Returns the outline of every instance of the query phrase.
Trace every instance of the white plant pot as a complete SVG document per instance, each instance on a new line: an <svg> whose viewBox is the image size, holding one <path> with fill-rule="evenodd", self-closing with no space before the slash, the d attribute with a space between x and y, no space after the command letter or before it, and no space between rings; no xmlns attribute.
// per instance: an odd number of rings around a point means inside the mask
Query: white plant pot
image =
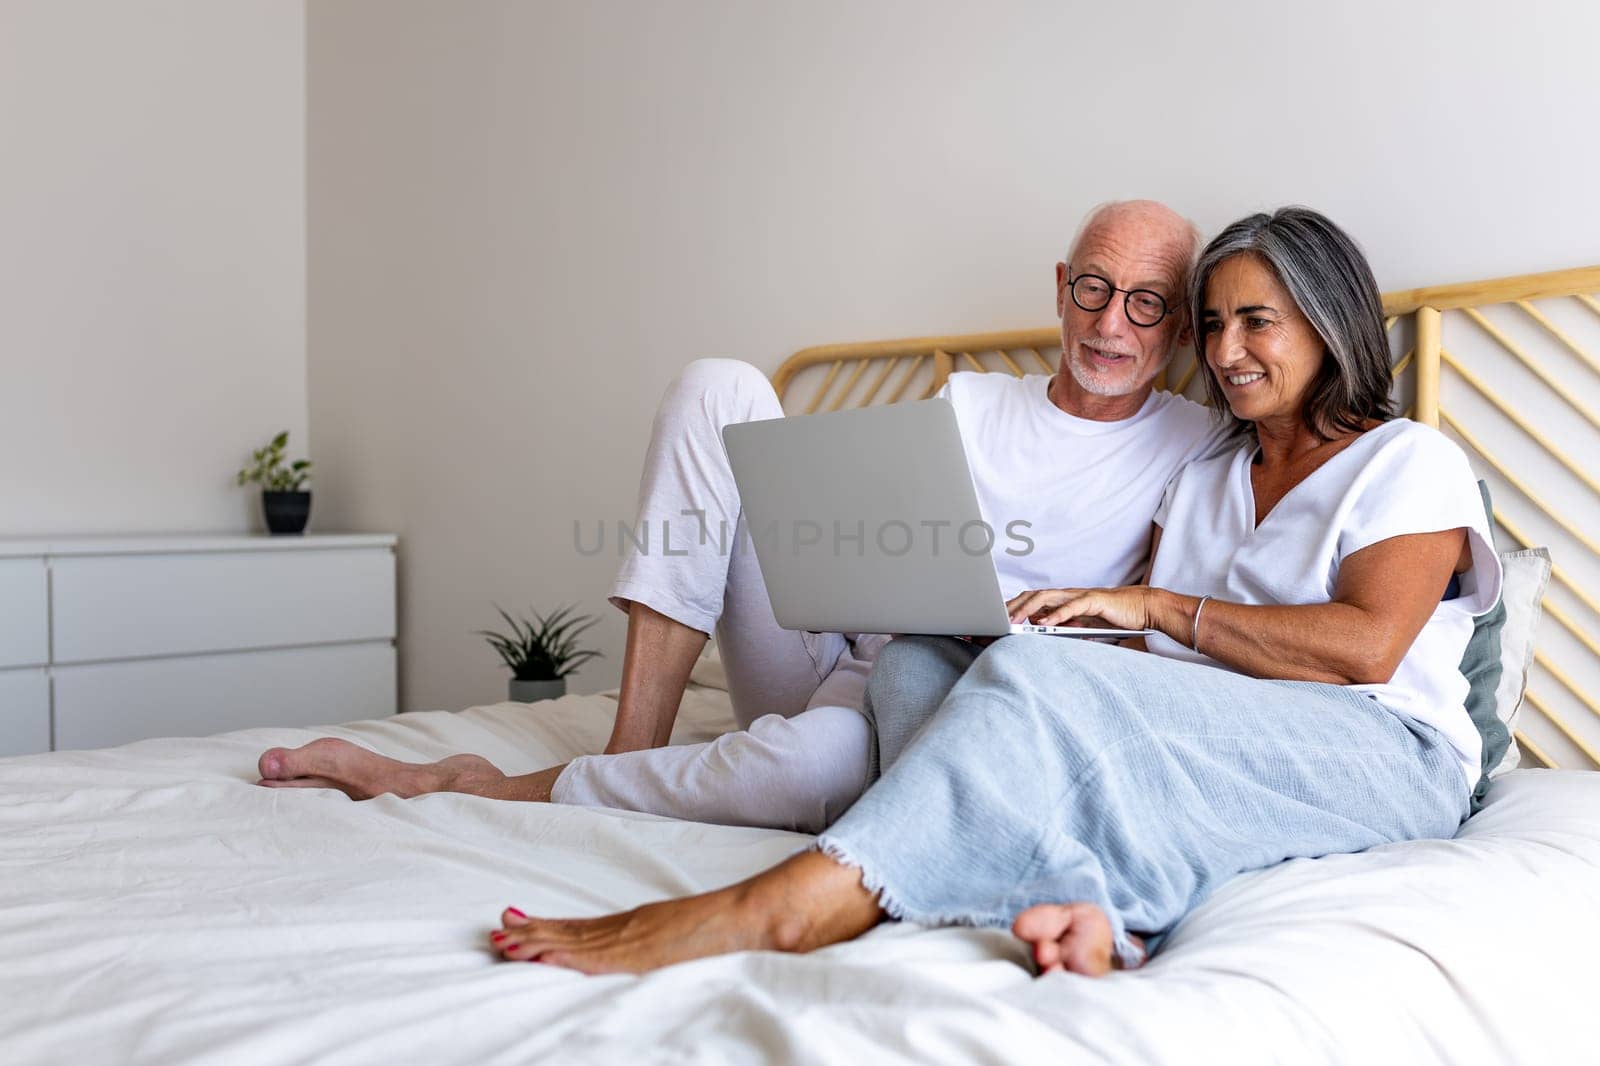
<svg viewBox="0 0 1600 1066"><path fill-rule="evenodd" d="M514 702L530 703L542 700L561 698L566 692L566 679L526 681L513 679L509 683L509 699Z"/></svg>

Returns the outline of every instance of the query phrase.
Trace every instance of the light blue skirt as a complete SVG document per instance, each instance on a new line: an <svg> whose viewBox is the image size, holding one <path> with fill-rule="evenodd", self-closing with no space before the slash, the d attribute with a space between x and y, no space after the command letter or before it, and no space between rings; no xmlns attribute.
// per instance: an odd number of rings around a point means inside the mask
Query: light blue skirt
<svg viewBox="0 0 1600 1066"><path fill-rule="evenodd" d="M890 916L927 924L1009 925L1023 909L1044 902L1092 902L1107 912L1124 963L1141 957L1127 934L1159 937L1228 878L1292 858L1355 852L1389 841L1452 836L1468 812L1469 789L1452 749L1433 728L1400 719L1370 698L1337 685L1263 680L1091 641L1013 635L982 651L950 638L899 638L883 649L869 685L869 710L878 733L882 776L818 842L823 851L860 870Z"/></svg>

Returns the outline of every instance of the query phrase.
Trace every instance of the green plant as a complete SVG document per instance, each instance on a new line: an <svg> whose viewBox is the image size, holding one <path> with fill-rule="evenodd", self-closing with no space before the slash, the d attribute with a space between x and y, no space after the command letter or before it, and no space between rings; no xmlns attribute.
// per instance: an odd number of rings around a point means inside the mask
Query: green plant
<svg viewBox="0 0 1600 1066"><path fill-rule="evenodd" d="M497 651L518 681L556 680L564 678L575 672L581 664L591 659L602 657L602 653L592 650L579 650L576 637L596 623L591 616L573 616L574 604L558 608L546 616L532 611L533 622L515 619L496 604L496 609L510 628L510 635L486 630L477 630Z"/></svg>
<svg viewBox="0 0 1600 1066"><path fill-rule="evenodd" d="M311 462L303 458L290 464L285 463L285 451L289 435L286 429L277 435L266 447L256 450L251 454L255 466L242 469L237 474L237 484L242 486L249 482L259 483L265 491L280 492L301 491L311 475Z"/></svg>

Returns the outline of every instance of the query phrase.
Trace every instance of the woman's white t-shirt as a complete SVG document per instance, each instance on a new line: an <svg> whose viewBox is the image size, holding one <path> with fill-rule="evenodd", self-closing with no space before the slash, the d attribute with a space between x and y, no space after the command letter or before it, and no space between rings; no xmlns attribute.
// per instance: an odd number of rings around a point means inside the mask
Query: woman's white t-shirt
<svg viewBox="0 0 1600 1066"><path fill-rule="evenodd" d="M1482 741L1464 706L1469 684L1458 668L1473 631L1473 618L1492 609L1500 596L1501 572L1475 478L1461 449L1435 429L1399 418L1365 432L1287 493L1257 526L1250 471L1258 449L1253 440L1230 453L1190 464L1174 478L1154 519L1164 530L1152 570L1151 585L1186 594L1251 605L1299 605L1331 602L1342 561L1359 550L1397 536L1467 528L1473 566L1459 577L1460 596L1440 602L1388 683L1352 685L1394 713L1438 729L1458 753L1467 782L1477 781ZM1162 635L1149 637L1148 650L1168 657L1228 668Z"/></svg>

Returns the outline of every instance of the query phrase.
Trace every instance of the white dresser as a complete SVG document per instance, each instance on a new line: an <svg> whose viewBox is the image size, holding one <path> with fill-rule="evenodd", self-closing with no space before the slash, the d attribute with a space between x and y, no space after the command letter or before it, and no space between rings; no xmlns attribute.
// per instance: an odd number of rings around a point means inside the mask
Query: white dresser
<svg viewBox="0 0 1600 1066"><path fill-rule="evenodd" d="M240 535L0 540L0 756L111 746L150 737L200 735L259 725L321 725L392 714L396 709L395 536L350 534L277 537Z"/></svg>

